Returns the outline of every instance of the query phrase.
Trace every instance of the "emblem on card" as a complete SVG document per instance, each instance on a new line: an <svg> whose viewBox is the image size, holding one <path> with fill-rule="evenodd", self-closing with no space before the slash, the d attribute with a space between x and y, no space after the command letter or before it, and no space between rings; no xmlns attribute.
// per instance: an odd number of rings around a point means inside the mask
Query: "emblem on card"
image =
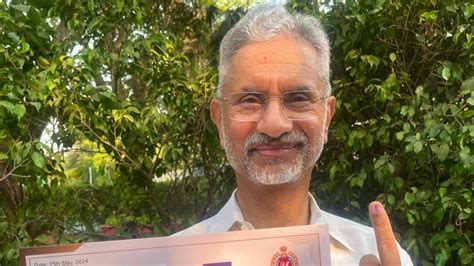
<svg viewBox="0 0 474 266"><path fill-rule="evenodd" d="M272 259L271 266L297 266L299 265L298 260L296 256L293 252L289 251L287 247L285 246L281 246L279 252L276 252Z"/></svg>

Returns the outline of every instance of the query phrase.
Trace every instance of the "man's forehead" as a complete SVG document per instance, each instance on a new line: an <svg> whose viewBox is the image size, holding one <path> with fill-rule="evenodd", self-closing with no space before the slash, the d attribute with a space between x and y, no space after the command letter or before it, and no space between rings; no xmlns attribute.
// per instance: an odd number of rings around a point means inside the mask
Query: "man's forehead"
<svg viewBox="0 0 474 266"><path fill-rule="evenodd" d="M226 75L228 84L222 88L225 90L232 88L231 91L241 90L246 87L255 89L265 91L273 87L278 88L281 92L285 91L294 90L294 88L306 88L310 90L319 90L322 86L322 82L320 76L320 70L319 57L315 50L307 43L294 38L284 37L280 37L264 42L252 42L239 49L232 59L230 67Z"/></svg>
<svg viewBox="0 0 474 266"><path fill-rule="evenodd" d="M243 84L248 84L248 87L256 86L265 88L274 85L282 89L287 88L288 90L292 90L295 88L303 88L312 89L317 86L316 74L313 74L313 76L309 76L308 72L291 69L276 71L274 70L270 71L266 71L264 67L256 71L247 73L249 75L241 74L231 74L229 77L232 81Z"/></svg>
<svg viewBox="0 0 474 266"><path fill-rule="evenodd" d="M231 61L234 65L249 64L266 65L264 64L297 65L315 65L319 60L319 56L316 50L306 42L293 37L279 36L263 42L249 42L238 50L234 55Z"/></svg>

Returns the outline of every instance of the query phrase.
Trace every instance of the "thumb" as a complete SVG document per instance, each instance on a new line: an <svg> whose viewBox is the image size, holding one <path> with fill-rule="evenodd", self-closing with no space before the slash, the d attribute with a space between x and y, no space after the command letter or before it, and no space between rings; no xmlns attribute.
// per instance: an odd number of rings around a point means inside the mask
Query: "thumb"
<svg viewBox="0 0 474 266"><path fill-rule="evenodd" d="M368 255L365 255L360 259L359 266L379 266L381 265L379 260L375 255L371 254L366 254Z"/></svg>

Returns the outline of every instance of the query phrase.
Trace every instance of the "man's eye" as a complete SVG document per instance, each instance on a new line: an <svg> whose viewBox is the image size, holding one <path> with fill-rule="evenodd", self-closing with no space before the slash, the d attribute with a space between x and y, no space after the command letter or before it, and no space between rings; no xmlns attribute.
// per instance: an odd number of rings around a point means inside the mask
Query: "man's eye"
<svg viewBox="0 0 474 266"><path fill-rule="evenodd" d="M308 96L308 93L302 92L297 92L293 93L290 93L286 95L285 96L285 100L284 98L285 103L293 104L294 103L307 103L311 102L311 98L309 94Z"/></svg>
<svg viewBox="0 0 474 266"><path fill-rule="evenodd" d="M262 102L261 96L253 94L249 94L251 95L246 95L242 96L238 102L240 104L262 104L263 100Z"/></svg>

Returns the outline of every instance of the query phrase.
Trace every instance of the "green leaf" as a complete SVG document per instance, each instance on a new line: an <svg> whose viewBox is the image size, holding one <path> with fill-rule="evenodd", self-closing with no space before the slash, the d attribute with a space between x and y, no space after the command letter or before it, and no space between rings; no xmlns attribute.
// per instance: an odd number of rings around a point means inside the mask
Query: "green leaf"
<svg viewBox="0 0 474 266"><path fill-rule="evenodd" d="M406 134L407 133L410 131L411 127L409 123L408 122L404 122L403 126L403 130Z"/></svg>
<svg viewBox="0 0 474 266"><path fill-rule="evenodd" d="M22 12L28 13L28 11L29 11L31 7L27 5L17 4L19 5L11 5L12 8Z"/></svg>
<svg viewBox="0 0 474 266"><path fill-rule="evenodd" d="M9 158L7 154L3 153L0 152L0 160L5 160Z"/></svg>
<svg viewBox="0 0 474 266"><path fill-rule="evenodd" d="M43 148L43 144L41 142L37 142L35 145L35 147L37 150L41 150Z"/></svg>
<svg viewBox="0 0 474 266"><path fill-rule="evenodd" d="M421 20L427 22L425 23L430 23L436 20L438 17L437 15L439 11L437 10L433 10L429 12L425 12L420 15L420 18Z"/></svg>
<svg viewBox="0 0 474 266"><path fill-rule="evenodd" d="M444 67L442 71L442 74L443 80L444 78L447 82L451 76L451 72L450 68Z"/></svg>
<svg viewBox="0 0 474 266"><path fill-rule="evenodd" d="M396 181L394 182L397 189L401 189L402 188L404 184L404 180L400 177L398 177L394 180Z"/></svg>
<svg viewBox="0 0 474 266"><path fill-rule="evenodd" d="M466 19L469 19L472 15L473 13L474 15L474 5L470 4L472 5L468 5L463 8L463 13Z"/></svg>
<svg viewBox="0 0 474 266"><path fill-rule="evenodd" d="M135 11L136 13L136 20L138 25L142 25L143 23L143 14L139 9Z"/></svg>
<svg viewBox="0 0 474 266"><path fill-rule="evenodd" d="M92 0L88 0L88 10L92 12L93 10L94 12L94 1Z"/></svg>
<svg viewBox="0 0 474 266"><path fill-rule="evenodd" d="M126 114L125 113L122 117L126 119L130 122L135 122L134 118L130 115Z"/></svg>
<svg viewBox="0 0 474 266"><path fill-rule="evenodd" d="M440 207L438 209L437 208L433 214L433 223L436 224L440 223L442 220L444 216L445 212L444 208Z"/></svg>
<svg viewBox="0 0 474 266"><path fill-rule="evenodd" d="M356 15L357 20L362 24L365 24L366 20L366 15L364 14L360 14Z"/></svg>
<svg viewBox="0 0 474 266"><path fill-rule="evenodd" d="M8 35L10 38L11 39L16 43L19 42L20 38L15 32L9 32Z"/></svg>
<svg viewBox="0 0 474 266"><path fill-rule="evenodd" d="M43 169L45 165L45 163L43 156L39 153L37 152L33 152L31 156L32 159L36 167Z"/></svg>
<svg viewBox="0 0 474 266"><path fill-rule="evenodd" d="M446 262L448 259L447 255L444 253L441 253L437 254L435 259L436 263L436 265L446 265Z"/></svg>
<svg viewBox="0 0 474 266"><path fill-rule="evenodd" d="M465 118L469 118L473 116L474 116L474 110L468 110L464 112L463 115Z"/></svg>
<svg viewBox="0 0 474 266"><path fill-rule="evenodd" d="M440 197L444 197L445 196L447 192L447 188L446 187L442 187L439 189L439 193Z"/></svg>
<svg viewBox="0 0 474 266"><path fill-rule="evenodd" d="M10 249L7 253L6 259L7 258L9 260L11 260L16 257L17 250L15 249Z"/></svg>
<svg viewBox="0 0 474 266"><path fill-rule="evenodd" d="M471 214L472 212L473 211L469 208L464 208L463 211L468 214Z"/></svg>
<svg viewBox="0 0 474 266"><path fill-rule="evenodd" d="M460 214L458 218L462 220L463 219L469 219L471 215L471 211L472 212L470 208L464 208Z"/></svg>
<svg viewBox="0 0 474 266"><path fill-rule="evenodd" d="M474 105L474 95L472 95L467 99L467 103L471 105Z"/></svg>
<svg viewBox="0 0 474 266"><path fill-rule="evenodd" d="M380 159L376 161L374 165L374 169L377 169L384 165L385 165L385 164L387 160L384 158L380 158Z"/></svg>
<svg viewBox="0 0 474 266"><path fill-rule="evenodd" d="M423 147L423 145L421 141L416 141L414 144L414 152L417 153L421 152L421 151Z"/></svg>
<svg viewBox="0 0 474 266"><path fill-rule="evenodd" d="M474 77L470 77L470 78L464 81L463 82L461 86L462 91L469 92L470 92L474 91Z"/></svg>
<svg viewBox="0 0 474 266"><path fill-rule="evenodd" d="M395 197L391 194L389 194L387 198L387 202L391 205L395 205L396 201Z"/></svg>
<svg viewBox="0 0 474 266"><path fill-rule="evenodd" d="M12 112L16 115L18 120L19 120L23 117L26 112L26 110L25 106L20 104L16 104L13 109Z"/></svg>
<svg viewBox="0 0 474 266"><path fill-rule="evenodd" d="M34 106L37 111L39 112L41 108L41 103L37 102L31 102L30 104Z"/></svg>
<svg viewBox="0 0 474 266"><path fill-rule="evenodd" d="M0 234L2 234L2 233L7 231L9 226L7 222L0 222Z"/></svg>
<svg viewBox="0 0 474 266"><path fill-rule="evenodd" d="M401 131L396 133L395 132L395 137L396 137L398 141L402 141L404 136L405 136L405 133Z"/></svg>
<svg viewBox="0 0 474 266"><path fill-rule="evenodd" d="M387 0L376 0L376 2L374 6L376 8L381 8L385 2Z"/></svg>
<svg viewBox="0 0 474 266"><path fill-rule="evenodd" d="M410 224L412 225L416 223L416 222L413 215L411 214L407 214L407 219L409 223Z"/></svg>
<svg viewBox="0 0 474 266"><path fill-rule="evenodd" d="M99 92L99 94L105 97L114 102L116 102L116 99L115 94L111 93L113 92L105 91L101 91L103 92Z"/></svg>
<svg viewBox="0 0 474 266"><path fill-rule="evenodd" d="M458 81L460 80L462 76L463 70L459 65L455 64L454 64L451 69L451 76L453 80L454 81Z"/></svg>
<svg viewBox="0 0 474 266"><path fill-rule="evenodd" d="M35 238L35 241L45 244L48 243L48 239L49 240L47 235L43 234L39 235L39 236Z"/></svg>
<svg viewBox="0 0 474 266"><path fill-rule="evenodd" d="M471 249L469 249L465 247L461 247L463 248L459 249L458 254L462 264L465 265L471 264L472 265L471 263L473 259L473 255L474 256L470 250Z"/></svg>
<svg viewBox="0 0 474 266"><path fill-rule="evenodd" d="M16 107L10 102L4 101L0 101L0 106L2 106L7 109L8 112L12 113L14 108Z"/></svg>
<svg viewBox="0 0 474 266"><path fill-rule="evenodd" d="M337 167L335 165L331 167L329 173L330 180L333 180L335 176L337 171Z"/></svg>
<svg viewBox="0 0 474 266"><path fill-rule="evenodd" d="M437 152L437 156L440 161L445 161L449 153L449 149L450 149L448 144L444 143L442 143L439 147Z"/></svg>
<svg viewBox="0 0 474 266"><path fill-rule="evenodd" d="M139 114L140 114L140 112L136 107L132 106L131 106L127 108L128 111L133 112Z"/></svg>
<svg viewBox="0 0 474 266"><path fill-rule="evenodd" d="M116 2L117 8L118 11L122 11L122 7L123 9L124 4L123 0L119 0Z"/></svg>
<svg viewBox="0 0 474 266"><path fill-rule="evenodd" d="M365 55L360 58L365 62L369 64L371 68L375 66L376 68L379 65L380 61L381 60L377 57L372 55Z"/></svg>
<svg viewBox="0 0 474 266"><path fill-rule="evenodd" d="M447 11L455 13L457 12L457 8L458 8L456 5L452 4L453 5L448 5L446 6L446 10L449 10Z"/></svg>
<svg viewBox="0 0 474 266"><path fill-rule="evenodd" d="M37 59L38 64L43 67L46 68L48 68L50 65L49 61L43 57L39 56Z"/></svg>
<svg viewBox="0 0 474 266"><path fill-rule="evenodd" d="M445 226L445 232L453 232L455 228L452 224L449 224Z"/></svg>
<svg viewBox="0 0 474 266"><path fill-rule="evenodd" d="M389 57L392 62L395 62L397 58L397 57L395 53L390 53Z"/></svg>
<svg viewBox="0 0 474 266"><path fill-rule="evenodd" d="M97 16L93 18L90 22L88 26L89 28L93 29L105 18L102 16Z"/></svg>
<svg viewBox="0 0 474 266"><path fill-rule="evenodd" d="M422 96L424 92L424 88L423 86L419 86L417 87L415 92L418 98Z"/></svg>
<svg viewBox="0 0 474 266"><path fill-rule="evenodd" d="M411 205L413 202L415 198L414 197L412 193L406 193L404 197L405 202L409 205Z"/></svg>
<svg viewBox="0 0 474 266"><path fill-rule="evenodd" d="M30 50L30 45L26 42L22 42L22 47L21 52L24 53L25 53Z"/></svg>
<svg viewBox="0 0 474 266"><path fill-rule="evenodd" d="M390 73L384 82L383 85L389 88L394 88L398 86L399 86L398 79L397 81L397 77L394 73Z"/></svg>
<svg viewBox="0 0 474 266"><path fill-rule="evenodd" d="M5 139L7 137L7 133L6 130L0 130L0 140L3 139Z"/></svg>

